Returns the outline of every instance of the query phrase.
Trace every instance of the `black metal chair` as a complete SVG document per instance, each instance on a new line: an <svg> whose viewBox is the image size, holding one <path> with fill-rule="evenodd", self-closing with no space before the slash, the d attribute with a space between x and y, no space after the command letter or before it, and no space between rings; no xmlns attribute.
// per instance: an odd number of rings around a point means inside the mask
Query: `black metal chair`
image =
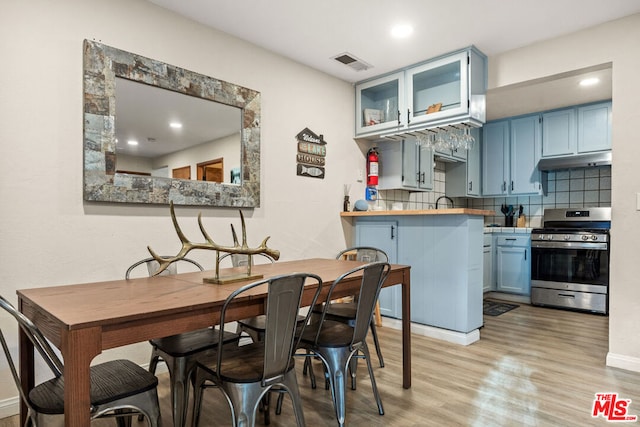
<svg viewBox="0 0 640 427"><path fill-rule="evenodd" d="M119 425L124 426L132 415L140 414L146 418L149 426L156 427L160 424L160 412L157 393L158 380L155 376L129 360L114 360L90 367L90 381L91 419L116 417ZM22 400L26 404L28 411L25 426L46 426L64 423L64 391L63 364L41 332L31 321L13 307L7 300L0 296L0 306L15 318L24 334L28 337L53 373L54 377L34 387L26 393L22 390L20 378L3 333L0 329L0 341L10 369Z"/></svg>
<svg viewBox="0 0 640 427"><path fill-rule="evenodd" d="M265 308L265 326L264 340L237 347L218 345L216 356L199 363L196 368L193 425L197 426L200 418L203 390L211 385L217 386L224 394L231 408L234 426L254 426L258 407L271 390L290 393L298 426L305 426L303 411L295 371L295 361L293 357L306 321L311 314L310 310L301 329L297 320L305 285L317 287L312 300L314 305L322 288L322 279L315 274L299 273L270 278L247 285L235 291L226 299L221 312L221 324L225 320L227 311L232 303L239 299L248 298L244 295L250 290L259 286L267 286L267 298Z"/></svg>
<svg viewBox="0 0 640 427"><path fill-rule="evenodd" d="M217 329L211 327L166 337L150 340L152 351L149 366L149 371L155 374L159 360L164 361L169 371L171 392L172 414L175 427L181 427L186 424L190 383L197 359L210 352L215 351L220 335ZM154 258L147 258L133 264L126 272L125 278L128 279L132 270L143 263L156 263L148 268L149 276L157 271L158 265ZM240 338L238 334L225 331L222 336L224 344L237 344ZM181 259L198 267L201 272L205 269L198 263L187 258ZM171 275L178 273L174 262L164 273L169 270Z"/></svg>
<svg viewBox="0 0 640 427"><path fill-rule="evenodd" d="M381 288L390 270L390 265L385 262L374 262L355 268L336 279L329 290L324 308L319 320L308 325L303 334L299 347L307 352L296 355L308 358L317 357L323 362L330 386L338 424L342 427L345 423L345 378L350 368L351 362L354 357L362 357L366 360L374 395L380 415L385 414L377 388L366 341L366 336L369 329L375 306ZM347 323L330 319L327 314L334 291L346 281L354 278L360 281L355 319L353 326Z"/></svg>

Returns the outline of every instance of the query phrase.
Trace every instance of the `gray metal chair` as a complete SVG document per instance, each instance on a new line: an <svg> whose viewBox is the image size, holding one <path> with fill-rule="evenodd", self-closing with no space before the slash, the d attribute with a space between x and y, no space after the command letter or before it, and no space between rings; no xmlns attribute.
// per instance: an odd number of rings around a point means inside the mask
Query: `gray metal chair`
<svg viewBox="0 0 640 427"><path fill-rule="evenodd" d="M245 333L250 337L253 342L262 341L264 338L264 333L266 325L266 319L265 314L237 321L237 328L236 333L239 334ZM233 267L240 267L249 265L249 263L253 263L253 256L245 254L235 254L227 253L220 257L220 261L226 258L230 257L232 262ZM256 255L272 264L276 261L266 254L256 254ZM298 318L301 321L305 319L302 316Z"/></svg>
<svg viewBox="0 0 640 427"><path fill-rule="evenodd" d="M374 247L364 246L359 246L346 249L340 252L335 259L350 258L363 262L389 262L388 256L384 251ZM355 321L356 305L355 301L345 303L335 303L328 308L327 313L327 318L345 322L353 325ZM380 367L384 367L384 362L377 333L375 318L372 318L370 326L377 356L379 361ZM355 389L355 373L352 371L352 388Z"/></svg>
<svg viewBox="0 0 640 427"><path fill-rule="evenodd" d="M211 327L171 336L150 340L152 351L149 366L149 371L155 374L159 360L164 361L167 366L170 376L171 397L172 405L172 414L175 427L181 427L186 424L190 383L197 359L208 353L215 351L220 335L217 329ZM154 258L147 258L134 263L127 271L124 278L128 279L132 270L143 263L147 264L150 277L157 271L158 265ZM222 336L224 344L237 344L240 338L238 334L225 331ZM177 274L176 263L173 263L163 274L167 271L171 274ZM203 267L197 262L187 258L181 260L191 263L203 271Z"/></svg>
<svg viewBox="0 0 640 427"><path fill-rule="evenodd" d="M153 257L149 257L138 261L130 266L127 270L125 274L125 279L129 279L132 272L135 268L143 264L147 265L148 275L151 276L155 274L159 267L159 263ZM160 275L164 275L177 274L177 261L170 265L167 269L163 271ZM182 258L179 262L186 262L192 264L197 267L201 271L205 271L201 264L191 259L187 258Z"/></svg>
<svg viewBox="0 0 640 427"><path fill-rule="evenodd" d="M265 306L266 325L264 339L247 345L235 347L224 347L219 343L216 356L198 364L195 377L195 385L193 425L197 426L200 416L203 390L210 385L218 386L225 396L231 408L234 426L254 426L258 407L270 390L288 391L292 399L298 426L305 426L303 411L295 371L295 362L293 355L299 342L301 331L298 326L297 318L301 303L305 285L316 287L312 303L316 302L322 287L322 279L316 275L304 273L296 274L279 276L249 284L235 291L226 299L221 312L221 324L225 320L227 311L237 299L249 298L244 295L250 290L259 286L267 286L267 298ZM306 320L311 315L309 310Z"/></svg>
<svg viewBox="0 0 640 427"><path fill-rule="evenodd" d="M375 306L381 288L390 270L390 265L385 262L374 262L355 268L336 279L329 290L326 301L331 301L335 289L341 286L345 281L354 279L360 281L355 320L353 326L340 321L332 320L326 316L331 304L325 303L319 320L308 325L305 330L300 343L300 348L307 352L296 355L309 358L317 356L322 362L328 375L337 421L340 426L345 425L345 378L350 368L351 360L361 352L366 361L374 394L380 415L384 414L382 403L378 392L366 342L366 336L369 329Z"/></svg>
<svg viewBox="0 0 640 427"><path fill-rule="evenodd" d="M91 419L116 417L119 425L125 426L131 415L142 414L151 427L159 426L160 412L157 393L158 380L155 376L129 360L114 360L90 367L90 379ZM27 394L22 390L20 378L3 333L0 329L0 341L10 369L20 395L28 410L25 426L37 426L64 425L64 391L63 364L41 332L31 321L13 307L7 300L0 296L0 306L15 318L24 334L28 337L53 373L53 378L35 386Z"/></svg>

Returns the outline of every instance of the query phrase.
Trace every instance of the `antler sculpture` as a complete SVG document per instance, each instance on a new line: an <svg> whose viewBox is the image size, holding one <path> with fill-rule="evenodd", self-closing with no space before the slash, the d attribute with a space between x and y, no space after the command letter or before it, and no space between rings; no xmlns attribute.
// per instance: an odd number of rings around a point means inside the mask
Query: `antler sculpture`
<svg viewBox="0 0 640 427"><path fill-rule="evenodd" d="M235 254L245 254L249 256L256 254L266 254L276 260L279 259L280 251L273 249L267 247L267 242L270 236L266 237L258 247L254 248L250 248L247 243L246 228L244 217L241 210L239 210L242 228L242 244L238 242L235 232L232 225L232 230L234 242L234 246L225 246L215 243L203 227L201 217L201 213L198 214L198 223L200 230L206 241L202 243L193 243L189 241L182 231L175 216L174 204L170 201L170 211L173 224L179 238L182 243L182 247L178 254L172 257L163 257L159 255L149 246L148 249L153 258L159 263L159 270L153 275L156 275L167 269L172 263L182 259L193 249L216 250L216 277L213 279L204 279L214 283L221 283L219 275L219 268L220 252ZM247 275L242 279L246 279L251 274L250 270L251 262L249 262Z"/></svg>

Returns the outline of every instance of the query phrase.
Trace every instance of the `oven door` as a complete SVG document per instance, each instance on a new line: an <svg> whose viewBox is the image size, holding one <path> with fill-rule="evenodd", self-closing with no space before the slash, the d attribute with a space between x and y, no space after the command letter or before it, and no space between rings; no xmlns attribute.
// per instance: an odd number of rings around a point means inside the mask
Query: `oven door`
<svg viewBox="0 0 640 427"><path fill-rule="evenodd" d="M608 243L557 242L543 241L533 241L531 252L531 271L532 285L544 286L555 283L564 285L571 284L575 290L590 291L591 286L608 287L609 283L609 256Z"/></svg>

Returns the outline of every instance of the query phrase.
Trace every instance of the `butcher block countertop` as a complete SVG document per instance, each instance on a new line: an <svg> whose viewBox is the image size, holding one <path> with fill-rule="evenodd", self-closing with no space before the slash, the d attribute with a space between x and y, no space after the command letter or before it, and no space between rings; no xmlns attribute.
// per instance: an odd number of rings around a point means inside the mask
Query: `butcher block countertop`
<svg viewBox="0 0 640 427"><path fill-rule="evenodd" d="M495 212L491 210L474 209L466 208L452 208L448 209L438 209L416 210L385 210L377 211L373 210L367 211L343 212L339 213L341 217L360 217L383 216L433 215L467 215L490 216L494 216Z"/></svg>

